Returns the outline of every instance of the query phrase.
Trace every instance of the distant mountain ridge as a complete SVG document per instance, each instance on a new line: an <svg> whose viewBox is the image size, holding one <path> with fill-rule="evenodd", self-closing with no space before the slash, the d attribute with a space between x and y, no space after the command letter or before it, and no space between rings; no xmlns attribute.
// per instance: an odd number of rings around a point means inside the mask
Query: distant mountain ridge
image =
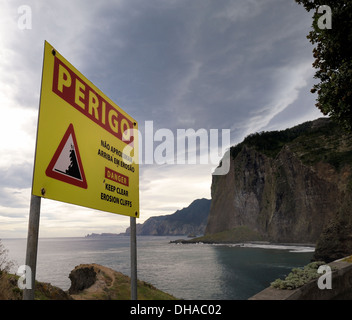
<svg viewBox="0 0 352 320"><path fill-rule="evenodd" d="M195 200L187 207L177 211L170 215L157 216L149 218L142 224L137 224L136 228L137 232L137 235L153 235L157 236L178 235L200 235L204 234L210 209L211 201L212 200L203 198ZM126 235L130 234L130 228L126 228Z"/></svg>
<svg viewBox="0 0 352 320"><path fill-rule="evenodd" d="M87 238L92 238L109 237L114 237L119 236L124 234L110 233L99 233L101 234L94 233L90 233L92 234L88 234L84 237Z"/></svg>

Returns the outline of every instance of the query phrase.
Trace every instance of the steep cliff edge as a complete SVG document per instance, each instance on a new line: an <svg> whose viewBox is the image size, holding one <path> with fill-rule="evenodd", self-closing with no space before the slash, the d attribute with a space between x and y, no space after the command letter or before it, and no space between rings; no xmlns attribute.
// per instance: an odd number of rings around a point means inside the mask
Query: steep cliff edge
<svg viewBox="0 0 352 320"><path fill-rule="evenodd" d="M257 133L249 136L241 143L230 149L231 157L229 174L222 176L213 176L211 189L212 201L205 234L209 235L244 226L257 233L265 240L276 242L315 243L321 235L322 231L330 222L336 218L336 213L345 205L347 190L352 183L352 135L345 132L329 119L321 118L286 130L280 131Z"/></svg>

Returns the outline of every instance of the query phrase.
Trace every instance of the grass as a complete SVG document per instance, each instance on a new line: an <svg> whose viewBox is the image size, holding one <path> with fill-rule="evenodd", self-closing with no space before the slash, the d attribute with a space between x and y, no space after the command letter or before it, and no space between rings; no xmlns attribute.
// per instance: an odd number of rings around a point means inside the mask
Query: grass
<svg viewBox="0 0 352 320"><path fill-rule="evenodd" d="M120 274L117 275L113 286L109 288L107 293L109 297L113 300L129 300L131 296L131 292L130 277ZM137 294L138 300L176 300L176 298L156 288L152 285L146 282L138 280L137 283Z"/></svg>
<svg viewBox="0 0 352 320"><path fill-rule="evenodd" d="M344 258L343 261L347 262L352 263L352 256L351 256Z"/></svg>
<svg viewBox="0 0 352 320"><path fill-rule="evenodd" d="M104 284L95 287L93 286L80 292L81 293L72 295L75 300L130 300L131 296L131 290L130 277L114 270L99 269L97 282L103 280ZM137 294L138 300L176 300L176 298L156 288L152 285L146 282L137 279Z"/></svg>

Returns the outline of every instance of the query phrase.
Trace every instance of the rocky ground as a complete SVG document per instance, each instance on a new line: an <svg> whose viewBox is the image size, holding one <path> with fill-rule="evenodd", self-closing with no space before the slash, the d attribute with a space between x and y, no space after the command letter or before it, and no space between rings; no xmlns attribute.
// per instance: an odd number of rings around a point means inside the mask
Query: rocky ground
<svg viewBox="0 0 352 320"><path fill-rule="evenodd" d="M57 287L51 285L50 283L36 282L35 300L129 300L131 295L130 292L130 278L126 275L101 265L95 264L82 264L74 268L71 272L69 276L71 280L71 286L67 292ZM18 276L3 272L0 276L0 300L22 300L22 290L18 288L17 284ZM137 287L138 300L173 300L177 298L159 290L150 284L143 281L138 280Z"/></svg>
<svg viewBox="0 0 352 320"><path fill-rule="evenodd" d="M78 266L70 273L69 277L71 280L71 286L68 292L74 300L123 300L130 299L130 278L124 274L98 264L83 264ZM159 290L150 284L143 281L138 280L137 287L138 295L138 299L143 300L171 300L175 298L168 294Z"/></svg>

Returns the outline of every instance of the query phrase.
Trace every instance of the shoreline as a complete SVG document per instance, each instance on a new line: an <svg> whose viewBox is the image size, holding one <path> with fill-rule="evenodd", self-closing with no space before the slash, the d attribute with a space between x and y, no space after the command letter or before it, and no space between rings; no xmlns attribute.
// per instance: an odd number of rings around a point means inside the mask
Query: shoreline
<svg viewBox="0 0 352 320"><path fill-rule="evenodd" d="M295 242L289 243L280 242L260 241L221 241L201 240L197 240L197 238L195 238L190 240L184 239L178 239L170 241L169 243L178 244L204 244L225 245L241 246L250 245L256 245L281 246L302 247L316 248L314 247L317 246L313 243L299 243Z"/></svg>

